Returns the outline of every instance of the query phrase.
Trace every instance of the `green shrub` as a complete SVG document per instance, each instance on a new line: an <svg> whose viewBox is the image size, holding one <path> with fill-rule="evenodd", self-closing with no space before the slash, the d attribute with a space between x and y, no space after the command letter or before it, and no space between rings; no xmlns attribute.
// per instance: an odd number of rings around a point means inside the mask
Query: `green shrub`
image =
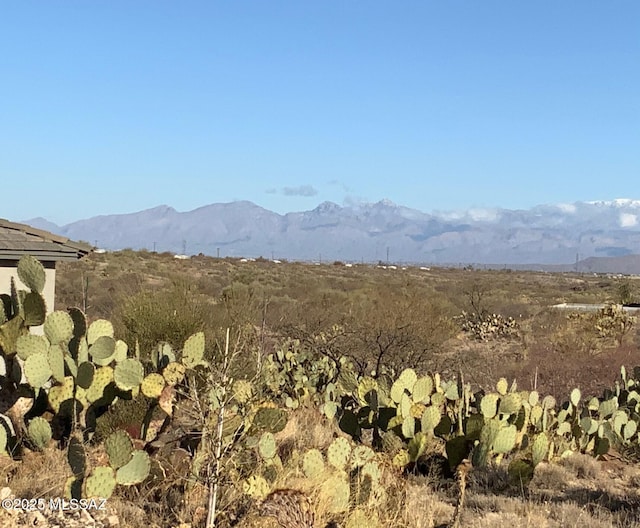
<svg viewBox="0 0 640 528"><path fill-rule="evenodd" d="M170 288L158 290L144 290L132 295L124 300L115 310L113 318L117 333L121 335L124 341L133 345L137 340L144 358L148 357L149 353L158 342L166 341L176 348L180 347L189 336L204 329L210 307L210 303L198 296L194 287L185 281L174 281Z"/></svg>

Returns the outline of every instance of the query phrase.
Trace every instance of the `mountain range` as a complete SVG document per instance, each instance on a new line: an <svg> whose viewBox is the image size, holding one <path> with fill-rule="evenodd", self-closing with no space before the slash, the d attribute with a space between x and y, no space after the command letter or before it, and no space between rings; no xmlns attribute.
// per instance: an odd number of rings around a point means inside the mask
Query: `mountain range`
<svg viewBox="0 0 640 528"><path fill-rule="evenodd" d="M165 205L134 213L98 216L59 226L41 218L25 220L27 224L76 240L83 240L108 250L128 248L217 256L256 257L297 260L385 262L427 264L462 264L522 266L530 267L555 265L582 266L592 257L617 258L640 253L640 200L620 199L609 201L576 202L569 204L540 205L527 210L493 209L473 209L455 212L424 212L397 205L387 200L354 206L341 206L331 202L322 203L312 210L281 215L247 201L216 203L183 213Z"/></svg>

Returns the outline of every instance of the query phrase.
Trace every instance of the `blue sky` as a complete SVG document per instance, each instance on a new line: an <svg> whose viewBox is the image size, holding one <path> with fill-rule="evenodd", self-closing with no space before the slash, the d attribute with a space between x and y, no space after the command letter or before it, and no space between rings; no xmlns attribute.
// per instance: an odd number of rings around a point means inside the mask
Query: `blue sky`
<svg viewBox="0 0 640 528"><path fill-rule="evenodd" d="M640 1L624 1L383 1L328 0L280 1L38 1L3 3L0 25L0 173L3 195L2 217L17 221L41 216L60 224L100 214L126 213L166 203L184 212L210 203L243 199L282 213L310 209L326 199L342 204L385 199L425 211L488 207L525 208L542 203L640 196Z"/></svg>

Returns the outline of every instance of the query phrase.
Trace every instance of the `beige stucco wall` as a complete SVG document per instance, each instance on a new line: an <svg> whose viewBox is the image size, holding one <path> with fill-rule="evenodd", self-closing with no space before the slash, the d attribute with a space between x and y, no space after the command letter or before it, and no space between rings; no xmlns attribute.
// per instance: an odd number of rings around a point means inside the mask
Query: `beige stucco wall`
<svg viewBox="0 0 640 528"><path fill-rule="evenodd" d="M53 263L45 263L45 276L46 278L45 287L43 292L48 314L54 310L55 290L55 267ZM17 289L28 289L19 279L17 273L17 269L13 267L0 266L0 293L10 293L11 276L15 278ZM34 327L31 331L38 334L42 334L42 327Z"/></svg>

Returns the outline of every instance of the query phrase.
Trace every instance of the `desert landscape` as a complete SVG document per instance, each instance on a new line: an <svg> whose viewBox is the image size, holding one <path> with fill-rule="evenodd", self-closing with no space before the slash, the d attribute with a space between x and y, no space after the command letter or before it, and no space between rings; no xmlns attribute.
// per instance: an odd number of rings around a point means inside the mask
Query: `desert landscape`
<svg viewBox="0 0 640 528"><path fill-rule="evenodd" d="M106 496L105 508L31 511L27 508L4 508L0 517L3 526L280 526L284 528L338 526L559 526L629 527L638 525L638 391L640 359L636 319L620 305L635 300L640 282L632 276L387 266L303 263L205 257L177 259L170 253L124 251L93 254L60 267L56 287L56 312L46 317L44 336L26 337L25 330L41 316L30 314L41 281L37 264L22 265L31 292L6 297L2 347L5 364L20 365L27 380L5 374L3 390L12 384L20 394L19 401L4 402L6 430L2 499L18 498L48 506L52 498L96 500ZM591 312L569 312L550 307L562 303L600 303L605 307ZM33 365L46 356L48 369L43 374Z"/></svg>

